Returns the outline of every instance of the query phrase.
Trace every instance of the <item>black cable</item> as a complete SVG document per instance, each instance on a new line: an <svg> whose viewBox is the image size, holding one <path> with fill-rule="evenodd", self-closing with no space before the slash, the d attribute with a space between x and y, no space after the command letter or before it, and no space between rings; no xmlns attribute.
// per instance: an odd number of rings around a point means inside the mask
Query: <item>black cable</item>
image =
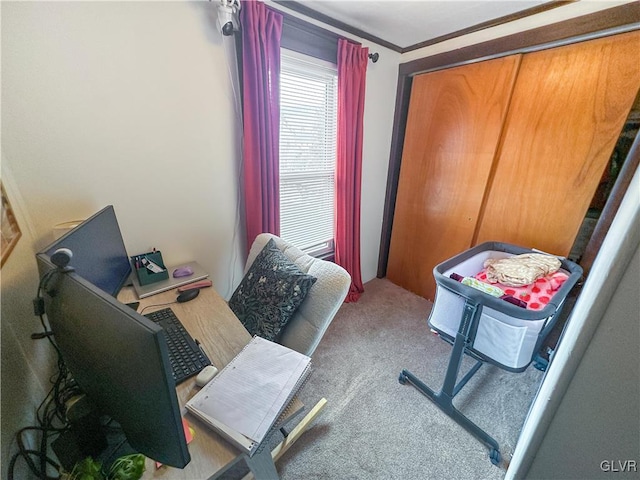
<svg viewBox="0 0 640 480"><path fill-rule="evenodd" d="M142 314L143 311L149 308L165 306L170 305L177 303L178 303L177 300L171 302L159 304L151 305L146 306L141 309L139 313Z"/></svg>
<svg viewBox="0 0 640 480"><path fill-rule="evenodd" d="M57 461L48 455L50 441L70 428L66 418L66 402L73 396L81 393L76 383L71 376L65 364L60 351L52 336L52 333L45 320L43 293L51 280L56 273L64 273L57 269L52 269L41 277L34 302L35 311L43 328L43 333L35 334L31 338L46 338L54 349L57 356L56 371L50 378L51 388L36 410L37 425L22 428L16 434L18 450L11 458L8 469L8 480L13 480L17 461L22 458L31 472L40 479L47 480L57 480L61 476L50 476L47 471L48 467L54 467L58 473L61 468ZM23 436L30 432L38 432L40 436L38 450L27 448Z"/></svg>
<svg viewBox="0 0 640 480"><path fill-rule="evenodd" d="M56 273L60 273L59 269L55 268L50 270L43 275L40 280L37 289L35 302L43 303L43 293L51 280ZM41 308L38 313L38 317L43 328L43 332L36 334L36 338L46 338L55 349L59 357L61 355L58 347L52 339L52 331L46 323L44 319L44 308Z"/></svg>
<svg viewBox="0 0 640 480"><path fill-rule="evenodd" d="M47 474L46 469L47 464L51 465L59 471L60 466L52 459L45 454L44 456L42 450L35 450L26 448L22 436L23 433L31 430L43 431L43 427L32 427L34 426L21 429L17 434L17 440L19 451L12 457L9 465L8 474L9 480L13 480L15 466L19 458L24 459L31 472L41 479L46 480L56 480L60 477L52 477ZM41 460L39 468L31 457L31 455ZM41 467L43 458L45 467L44 469Z"/></svg>
<svg viewBox="0 0 640 480"><path fill-rule="evenodd" d="M108 478L108 470L113 462L117 457L114 460L114 456L118 453L119 449L127 443L127 438L123 437L115 446L110 447L110 451L102 463L102 468L101 473L102 471L104 477ZM117 431L122 432L122 428L118 428Z"/></svg>
<svg viewBox="0 0 640 480"><path fill-rule="evenodd" d="M59 471L60 465L47 454L50 439L61 434L69 428L64 413L64 404L63 399L78 393L78 389L73 381L68 382L69 378L66 372L64 377L60 376L56 379L55 384L36 410L39 426L24 427L16 434L19 451L13 456L9 465L9 479L13 478L15 466L19 458L23 458L31 472L39 478L48 480L60 478L47 475L47 465L51 465ZM24 443L23 436L28 431L36 431L41 433L39 450L27 449ZM40 461L36 464L34 457Z"/></svg>

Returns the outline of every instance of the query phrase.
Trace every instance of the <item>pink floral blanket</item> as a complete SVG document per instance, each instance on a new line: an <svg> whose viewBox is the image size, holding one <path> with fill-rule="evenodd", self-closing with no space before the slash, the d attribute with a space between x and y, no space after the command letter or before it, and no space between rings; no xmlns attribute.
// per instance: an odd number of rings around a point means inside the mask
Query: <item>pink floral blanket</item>
<svg viewBox="0 0 640 480"><path fill-rule="evenodd" d="M533 283L525 286L517 287L503 285L500 283L492 283L487 280L486 270L483 270L475 276L476 279L502 289L506 294L523 301L527 304L526 308L530 310L542 310L550 301L555 293L568 278L567 274L561 271L558 271L554 273L538 279Z"/></svg>

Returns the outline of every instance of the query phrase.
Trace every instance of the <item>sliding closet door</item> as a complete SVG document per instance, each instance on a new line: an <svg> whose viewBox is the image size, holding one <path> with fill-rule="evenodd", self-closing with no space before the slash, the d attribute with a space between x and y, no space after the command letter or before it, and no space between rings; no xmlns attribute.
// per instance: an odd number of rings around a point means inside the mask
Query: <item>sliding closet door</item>
<svg viewBox="0 0 640 480"><path fill-rule="evenodd" d="M387 276L393 282L426 298L434 299L435 283L432 271L435 265L471 246L485 189L493 164L519 62L520 55L503 58L420 75L413 81L388 261Z"/></svg>
<svg viewBox="0 0 640 480"><path fill-rule="evenodd" d="M492 239L540 249L557 255L568 255L640 85L640 31L629 33L528 54L523 57L506 123L495 175L490 183L483 216L480 221L476 244Z"/></svg>

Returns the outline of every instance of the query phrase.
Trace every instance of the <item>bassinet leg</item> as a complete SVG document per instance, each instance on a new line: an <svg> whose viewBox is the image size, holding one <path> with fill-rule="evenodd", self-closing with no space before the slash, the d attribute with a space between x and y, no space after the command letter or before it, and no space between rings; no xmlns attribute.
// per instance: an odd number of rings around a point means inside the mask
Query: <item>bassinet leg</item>
<svg viewBox="0 0 640 480"><path fill-rule="evenodd" d="M464 354L466 344L469 340L469 335L482 310L468 301L465 306L462 320L450 355L449 362L441 392L436 392L429 387L408 370L402 369L398 380L402 384L410 383L431 400L445 413L489 448L490 452L489 456L492 463L497 466L501 459L498 442L494 439L455 408L453 404L453 398L483 363L478 361L457 386L456 384L457 378Z"/></svg>
<svg viewBox="0 0 640 480"><path fill-rule="evenodd" d="M431 400L445 413L475 437L489 448L490 452L489 456L492 463L496 465L499 463L501 458L497 441L456 409L452 402L453 396L449 393L442 391L436 392L430 388L413 374L407 370L402 370L399 380L402 384L410 383Z"/></svg>
<svg viewBox="0 0 640 480"><path fill-rule="evenodd" d="M453 394L454 398L459 392L473 376L479 369L483 365L483 361L476 361L476 363L467 373L454 388Z"/></svg>

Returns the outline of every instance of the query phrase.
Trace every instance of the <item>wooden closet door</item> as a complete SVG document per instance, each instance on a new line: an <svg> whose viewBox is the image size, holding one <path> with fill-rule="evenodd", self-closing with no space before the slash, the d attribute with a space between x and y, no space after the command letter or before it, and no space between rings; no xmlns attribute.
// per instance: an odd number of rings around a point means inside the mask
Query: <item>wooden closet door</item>
<svg viewBox="0 0 640 480"><path fill-rule="evenodd" d="M499 156L479 226L476 243L494 240L535 248L558 255L568 255L640 85L640 31L618 35L524 55L519 72L507 118Z"/></svg>
<svg viewBox="0 0 640 480"><path fill-rule="evenodd" d="M432 270L440 262L470 247L476 227L481 204L501 133L520 58L517 55L420 75L413 80L388 261L387 278L399 285L426 298L433 299L436 290Z"/></svg>

